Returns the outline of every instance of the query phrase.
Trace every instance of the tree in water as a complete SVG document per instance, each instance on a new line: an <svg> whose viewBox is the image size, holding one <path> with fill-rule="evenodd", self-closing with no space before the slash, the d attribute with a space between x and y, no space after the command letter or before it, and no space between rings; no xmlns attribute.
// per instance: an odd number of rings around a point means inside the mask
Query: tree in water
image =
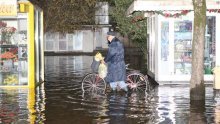
<svg viewBox="0 0 220 124"><path fill-rule="evenodd" d="M196 100L205 100L205 94L204 75L204 53L205 35L206 17L206 0L192 0L194 8L194 28L193 35L192 54L192 71L190 83L190 99L191 101Z"/></svg>

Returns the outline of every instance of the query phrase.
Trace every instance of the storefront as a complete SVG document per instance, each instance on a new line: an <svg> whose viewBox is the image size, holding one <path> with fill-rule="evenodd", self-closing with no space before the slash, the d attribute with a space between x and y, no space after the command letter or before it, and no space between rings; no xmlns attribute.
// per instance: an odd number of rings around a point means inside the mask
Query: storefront
<svg viewBox="0 0 220 124"><path fill-rule="evenodd" d="M6 0L0 0L0 42L0 87L27 87L31 88L35 87L36 83L44 81L44 70L43 37L43 13L41 9L28 1Z"/></svg>
<svg viewBox="0 0 220 124"><path fill-rule="evenodd" d="M193 9L192 0L178 0L180 1L164 0L157 1L149 0L137 0L132 3L127 12L130 14L136 11L144 11L147 18L147 24L148 22L147 30L148 36L147 40L148 44L147 46L148 50L148 74L152 77L158 82L169 81L189 81L191 76L191 69L192 49L193 27L193 22L194 14L192 10ZM207 3L207 21L205 39L206 39L205 43L204 72L204 77L205 81L212 81L213 79L212 68L220 64L220 35L218 35L220 32L220 1L216 0L208 0Z"/></svg>

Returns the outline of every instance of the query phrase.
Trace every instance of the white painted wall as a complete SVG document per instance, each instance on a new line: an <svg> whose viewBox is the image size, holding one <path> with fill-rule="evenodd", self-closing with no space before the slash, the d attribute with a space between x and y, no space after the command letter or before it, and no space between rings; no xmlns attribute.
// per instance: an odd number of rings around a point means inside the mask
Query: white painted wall
<svg viewBox="0 0 220 124"><path fill-rule="evenodd" d="M70 33L62 34L58 32L53 33L49 32L46 32L44 38L44 49L45 51L56 52L92 52L97 49L104 49L108 48L107 40L106 39L106 35L109 30L109 27L104 27L102 28L98 28L95 30L85 30L75 31L75 33Z"/></svg>

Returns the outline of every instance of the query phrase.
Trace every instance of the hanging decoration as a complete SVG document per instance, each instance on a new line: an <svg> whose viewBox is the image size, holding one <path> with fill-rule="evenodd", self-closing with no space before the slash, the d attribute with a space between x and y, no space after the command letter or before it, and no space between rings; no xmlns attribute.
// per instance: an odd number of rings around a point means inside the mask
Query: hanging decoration
<svg viewBox="0 0 220 124"><path fill-rule="evenodd" d="M173 13L169 13L161 11L156 11L152 12L160 15L161 15L165 17L170 17L177 18L181 16L187 15L188 13L192 11L193 10L182 10L181 12ZM134 23L145 20L147 18L143 16L145 15L136 15L138 16L134 16L131 20L132 23ZM207 9L208 12L213 13L220 13L220 9Z"/></svg>
<svg viewBox="0 0 220 124"><path fill-rule="evenodd" d="M132 23L138 22L144 20L146 18L142 15L137 15L139 16L136 16L133 18L131 20Z"/></svg>
<svg viewBox="0 0 220 124"><path fill-rule="evenodd" d="M208 10L211 14L212 12L216 13L220 13L220 9L208 9Z"/></svg>
<svg viewBox="0 0 220 124"><path fill-rule="evenodd" d="M192 11L193 10L183 10L180 12L172 14L174 13L165 13L162 11L155 11L155 13L159 14L165 17L172 17L177 18L181 16L187 15L188 13ZM211 13L211 12L220 13L220 9L208 9L207 11Z"/></svg>
<svg viewBox="0 0 220 124"><path fill-rule="evenodd" d="M175 13L174 14L170 13L165 13L162 11L155 11L155 13L159 14L165 17L172 17L177 18L181 16L186 15L190 12L192 11L190 10L182 10L181 12Z"/></svg>

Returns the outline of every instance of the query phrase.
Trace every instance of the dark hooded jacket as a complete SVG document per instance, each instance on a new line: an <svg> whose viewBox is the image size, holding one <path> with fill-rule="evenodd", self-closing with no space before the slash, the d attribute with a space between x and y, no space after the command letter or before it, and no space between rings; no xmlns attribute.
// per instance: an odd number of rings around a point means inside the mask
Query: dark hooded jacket
<svg viewBox="0 0 220 124"><path fill-rule="evenodd" d="M108 71L106 79L106 81L110 83L111 82L121 81L125 81L126 79L126 70L124 58L124 47L122 43L121 44L120 40L115 37L115 39L114 37L109 45L108 51L107 55L104 60L105 60L105 61L108 65Z"/></svg>

